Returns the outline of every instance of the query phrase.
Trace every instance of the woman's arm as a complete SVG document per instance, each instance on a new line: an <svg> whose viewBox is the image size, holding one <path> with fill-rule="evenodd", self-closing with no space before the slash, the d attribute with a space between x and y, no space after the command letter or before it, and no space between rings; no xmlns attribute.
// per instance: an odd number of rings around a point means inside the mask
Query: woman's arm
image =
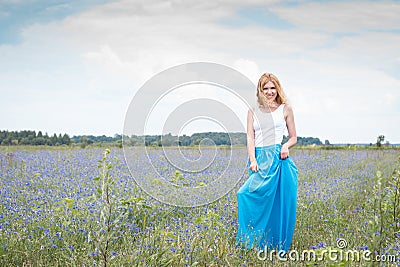
<svg viewBox="0 0 400 267"><path fill-rule="evenodd" d="M258 170L258 165L255 156L255 135L253 125L253 110L249 109L247 117L247 148L250 161L250 168L253 172L257 172Z"/></svg>
<svg viewBox="0 0 400 267"><path fill-rule="evenodd" d="M284 115L289 136L289 140L282 146L281 153L281 159L285 159L289 157L289 149L297 143L297 137L294 119L293 109L290 105L286 104L285 107L284 111Z"/></svg>

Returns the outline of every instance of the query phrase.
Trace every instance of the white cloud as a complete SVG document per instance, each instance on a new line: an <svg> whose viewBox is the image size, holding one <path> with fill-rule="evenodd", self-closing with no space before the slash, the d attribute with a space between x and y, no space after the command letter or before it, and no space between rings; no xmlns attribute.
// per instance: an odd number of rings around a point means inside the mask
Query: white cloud
<svg viewBox="0 0 400 267"><path fill-rule="evenodd" d="M254 84L260 77L260 71L259 67L256 62L246 59L240 58L233 63L234 68L248 77Z"/></svg>
<svg viewBox="0 0 400 267"><path fill-rule="evenodd" d="M348 1L344 2L328 2L310 3L298 5L292 7L282 6L273 6L270 11L277 12L279 16L306 31L312 31L316 30L326 32L353 32L373 30L398 30L400 26L399 23L400 3L395 1Z"/></svg>
<svg viewBox="0 0 400 267"><path fill-rule="evenodd" d="M247 104L230 91L221 87L209 84L199 84L195 83L179 87L176 88L167 92L160 98L155 101L153 108L148 117L146 123L145 134L161 134L165 123L170 116L174 113L175 109L180 107L184 104L194 100L201 99L206 103L212 103L216 105L215 108L202 107L206 111L199 111L199 114L207 114L216 116L213 119L227 129L232 129L233 125L241 125L241 131L245 131L246 127ZM227 111L229 110L229 114L220 114L222 108ZM192 111L190 106L187 106L187 109L183 108L184 111L188 112ZM214 129L204 128L203 131L211 131ZM229 120L230 125L223 123ZM216 118L221 117L221 122ZM184 113L181 117L185 117ZM208 122L211 120L203 120ZM235 131L239 131L237 128Z"/></svg>
<svg viewBox="0 0 400 267"><path fill-rule="evenodd" d="M71 9L71 6L68 4L56 4L45 8L46 11L49 12L56 12L62 10L60 11L65 11L67 9Z"/></svg>
<svg viewBox="0 0 400 267"><path fill-rule="evenodd" d="M371 121L377 121L375 114L380 114L379 130L390 136L400 136L400 131L393 126L393 116L400 114L396 103L400 100L399 77L395 74L399 67L399 33L389 31L398 28L398 24L394 23L394 12L398 13L398 3L383 2L363 4L352 2L299 4L295 8L282 5L277 1L269 1L268 8L295 25L295 29L277 30L256 25L234 28L218 23L220 19L234 17L237 8L267 4L260 0L245 4L241 1L221 1L208 2L200 1L120 1L98 6L55 23L31 25L23 31L23 43L15 46L0 46L1 61L0 66L0 90L10 92L8 97L1 99L1 113L13 106L20 110L33 110L28 115L18 111L13 118L0 118L3 126L23 129L27 126L49 131L74 133L111 134L121 131L125 111L135 91L146 81L159 72L178 64L196 61L214 62L230 66L245 74L256 84L260 75L267 71L277 74L294 107L299 135L303 134L329 139L332 143L337 140L351 142L372 140L376 127ZM52 112L47 114L46 120L37 120L42 111L55 109L77 120L63 122ZM343 31L355 31L354 35L336 35ZM340 127L350 127L351 133L345 131ZM400 142L399 137L391 137L392 141Z"/></svg>

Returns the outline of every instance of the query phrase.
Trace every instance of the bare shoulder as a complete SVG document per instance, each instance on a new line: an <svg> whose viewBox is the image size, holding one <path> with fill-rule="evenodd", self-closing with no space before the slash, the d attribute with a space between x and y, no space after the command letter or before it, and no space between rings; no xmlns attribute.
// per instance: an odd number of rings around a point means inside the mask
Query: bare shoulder
<svg viewBox="0 0 400 267"><path fill-rule="evenodd" d="M248 116L253 116L254 114L255 107L254 109L254 107L250 107L248 110Z"/></svg>
<svg viewBox="0 0 400 267"><path fill-rule="evenodd" d="M293 116L293 109L291 105L287 103L286 103L284 107L284 113L285 117L289 116L289 115Z"/></svg>

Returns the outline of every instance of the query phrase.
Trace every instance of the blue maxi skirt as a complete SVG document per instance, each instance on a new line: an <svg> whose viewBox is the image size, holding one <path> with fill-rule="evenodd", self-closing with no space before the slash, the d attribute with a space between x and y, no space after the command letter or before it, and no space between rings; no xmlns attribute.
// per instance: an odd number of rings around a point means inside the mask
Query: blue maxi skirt
<svg viewBox="0 0 400 267"><path fill-rule="evenodd" d="M249 171L249 178L237 192L238 208L238 231L236 239L238 245L248 249L255 247L262 250L269 249L283 250L287 251L290 247L294 230L296 218L297 189L298 185L298 170L293 161L289 158L283 160L280 158L281 144L255 148L255 155L259 168L258 172Z"/></svg>

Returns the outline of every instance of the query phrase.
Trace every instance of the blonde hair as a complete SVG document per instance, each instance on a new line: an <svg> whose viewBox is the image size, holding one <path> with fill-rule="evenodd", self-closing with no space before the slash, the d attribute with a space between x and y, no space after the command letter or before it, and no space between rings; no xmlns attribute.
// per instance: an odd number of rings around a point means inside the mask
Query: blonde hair
<svg viewBox="0 0 400 267"><path fill-rule="evenodd" d="M276 100L279 105L287 103L287 99L285 94L284 93L280 83L277 77L274 75L270 73L264 73L260 78L258 83L256 97L257 95L257 101L260 107L266 107L268 106L268 102L263 92L263 89L266 83L270 81L273 83L277 91L277 95Z"/></svg>

